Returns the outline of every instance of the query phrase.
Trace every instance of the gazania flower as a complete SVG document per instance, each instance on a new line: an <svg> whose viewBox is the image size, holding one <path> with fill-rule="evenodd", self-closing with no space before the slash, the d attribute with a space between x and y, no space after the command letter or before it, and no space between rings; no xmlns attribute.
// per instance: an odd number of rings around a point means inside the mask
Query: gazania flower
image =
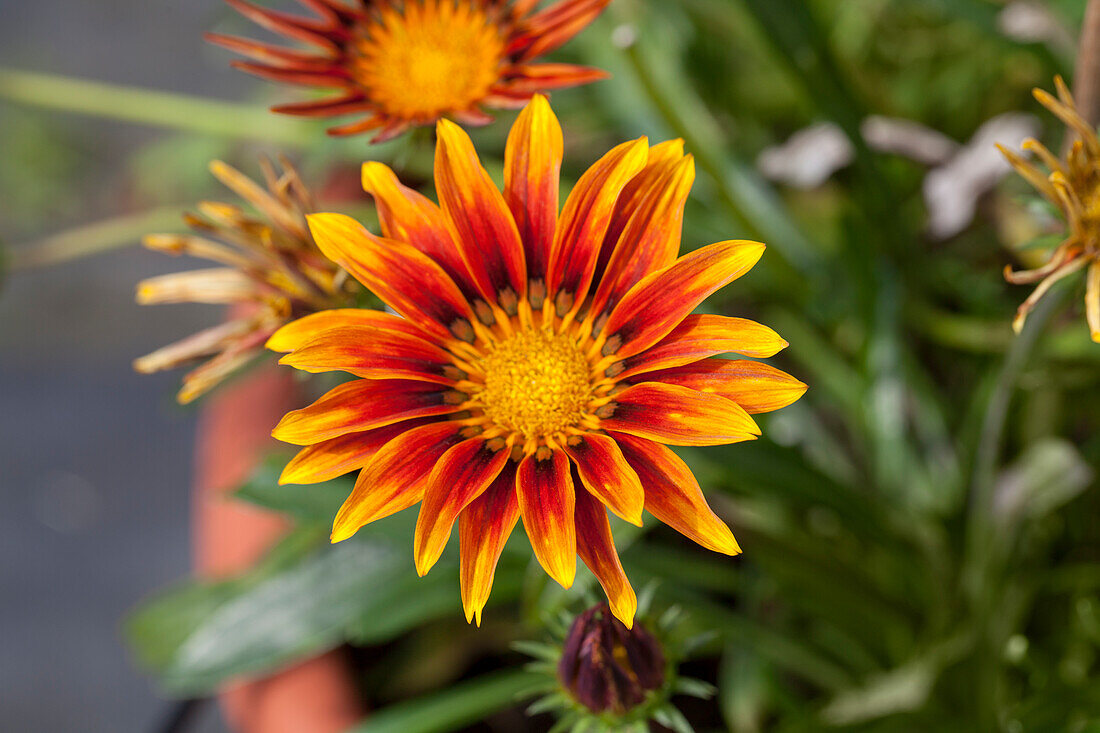
<svg viewBox="0 0 1100 733"><path fill-rule="evenodd" d="M215 160L209 167L213 174L254 208L259 217L229 203L201 202L198 214L184 214L184 221L198 234L190 235L160 234L146 236L144 246L175 255L185 254L217 262L221 267L186 271L147 279L137 285L137 302L144 304L189 302L238 305L234 318L153 352L134 361L135 370L148 374L207 357L213 357L184 376L178 402L189 403L264 352L264 343L280 326L309 313L348 304L359 285L318 251L307 226L306 215L314 210L312 199L293 167L283 160L281 174L267 160L260 160L267 184L264 188L226 164Z"/></svg>
<svg viewBox="0 0 1100 733"><path fill-rule="evenodd" d="M1069 223L1069 236L1054 250L1047 264L1035 269L1013 272L1009 266L1005 270L1005 277L1009 282L1021 284L1040 283L1019 308L1012 327L1019 333L1029 312L1054 283L1087 267L1085 304L1087 321L1093 342L1100 342L1100 142L1094 129L1078 112L1071 94L1061 77L1055 77L1058 99L1038 88L1033 93L1038 101L1065 123L1076 137L1064 159L1057 157L1035 139L1028 139L1023 144L1024 149L1034 152L1050 171L1047 176L1019 155L1000 146L1001 151L1020 174L1059 208Z"/></svg>
<svg viewBox="0 0 1100 733"><path fill-rule="evenodd" d="M534 63L537 58L562 45L592 21L611 0L562 0L536 13L537 0L358 0L349 6L340 0L298 0L320 17L310 18L285 14L241 0L225 0L239 12L270 31L307 44L311 50L294 50L218 34L207 34L208 39L254 60L235 62L236 67L259 76L286 83L339 90L335 97L273 107L277 113L318 117L353 114L365 115L361 120L329 129L331 135L350 135L376 130L374 143L395 137L411 126L430 124L445 116L473 126L492 121L482 107L513 108L522 106L535 92L589 83L607 76L600 70L562 63Z"/></svg>
<svg viewBox="0 0 1100 733"><path fill-rule="evenodd" d="M708 358L726 352L768 357L787 345L774 331L746 319L689 314L706 296L751 269L765 246L748 240L714 243L677 259L683 208L695 172L680 140L650 147L644 138L615 147L582 176L558 212L562 132L545 98L536 95L512 128L506 148L504 194L495 187L463 130L447 120L438 122L435 176L440 206L399 183L392 171L378 163L365 163L362 180L378 206L382 237L345 216L321 213L308 218L318 246L399 314L353 309L317 313L283 327L268 346L289 353L281 362L309 372L342 370L360 378L337 387L310 406L286 415L273 435L306 447L285 467L282 482L310 484L361 468L354 490L335 518L332 541L345 540L369 522L421 503L414 543L416 569L423 576L440 557L455 522L459 521L462 596L467 618L480 620L500 551L521 517L537 558L550 576L567 588L574 579L577 553L600 581L616 616L630 626L637 601L616 554L606 510L639 525L644 510L708 548L731 555L740 551L732 534L710 509L689 469L666 445L712 445L753 439L761 432L749 414L776 409L799 398L806 386L780 371L752 361Z"/></svg>

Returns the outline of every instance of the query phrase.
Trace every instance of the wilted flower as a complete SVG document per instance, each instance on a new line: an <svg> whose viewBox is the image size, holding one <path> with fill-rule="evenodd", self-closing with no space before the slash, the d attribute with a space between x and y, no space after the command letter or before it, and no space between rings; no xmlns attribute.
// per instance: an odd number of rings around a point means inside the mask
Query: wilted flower
<svg viewBox="0 0 1100 733"><path fill-rule="evenodd" d="M1037 100L1065 123L1076 137L1064 158L1057 157L1035 139L1028 139L1023 144L1024 149L1034 152L1051 172L1045 176L1038 168L1015 153L1000 146L1001 151L1023 177L1057 206L1069 223L1070 235L1054 250L1047 264L1035 269L1014 272L1007 266L1004 275L1009 282L1020 284L1040 283L1019 308L1013 326L1017 333L1021 330L1028 314L1050 287L1060 280L1087 267L1085 304L1087 321L1093 341L1100 342L1100 142L1093 127L1079 114L1071 94L1061 77L1055 77L1058 99L1040 89L1033 90Z"/></svg>
<svg viewBox="0 0 1100 733"><path fill-rule="evenodd" d="M594 713L608 711L623 713L642 703L650 692L661 688L665 681L665 658L659 643L639 622L628 628L612 615L606 603L588 609L576 618L565 640L558 670L562 685L579 702Z"/></svg>
<svg viewBox="0 0 1100 733"><path fill-rule="evenodd" d="M185 213L184 220L196 234L154 234L143 239L145 247L175 255L187 254L219 263L222 267L187 271L146 279L137 286L137 302L144 304L192 302L244 305L230 320L152 352L134 361L137 372L152 373L206 357L213 357L186 375L177 398L181 403L190 402L263 353L265 341L282 325L309 313L348 304L359 286L315 247L305 217L315 209L312 199L293 167L283 160L281 174L269 162L261 159L266 189L221 161L210 163L211 173L255 208L258 216L229 203L205 202L198 205L199 214Z"/></svg>
<svg viewBox="0 0 1100 733"><path fill-rule="evenodd" d="M392 138L412 126L430 124L445 116L473 126L492 121L481 107L510 108L522 106L535 92L589 83L607 76L603 71L564 63L533 63L539 57L563 44L590 23L611 0L562 0L536 13L537 0L357 0L351 6L339 0L298 0L320 17L300 17L264 8L242 0L227 0L235 9L264 28L313 47L309 50L294 50L218 34L208 34L207 39L255 60L235 62L235 67L275 81L339 90L338 96L275 107L274 112L317 117L353 114L366 115L362 120L329 129L331 135L348 135L377 130L374 143Z"/></svg>
<svg viewBox="0 0 1100 733"><path fill-rule="evenodd" d="M710 294L748 271L763 254L764 244L726 240L677 258L683 209L695 171L679 140L651 147L644 138L615 147L581 177L558 214L558 177L562 154L562 131L545 98L537 95L519 116L507 142L503 196L482 167L467 133L448 120L439 122L434 177L442 208L400 183L386 166L368 162L363 169L364 187L375 197L384 238L339 214L315 214L308 219L319 247L399 314L352 309L319 313L283 327L268 345L290 353L281 362L311 372L342 370L361 378L337 387L311 406L288 414L273 432L281 440L307 447L287 465L280 481L310 484L362 468L354 489L335 519L332 541L347 539L363 525L421 502L415 538L415 564L423 576L442 554L456 518L460 522L462 595L467 618L480 620L503 544L521 516L539 562L565 588L574 581L577 553L601 581L616 616L630 627L637 600L618 560L605 508L639 526L643 509L709 549L733 555L740 551L732 533L710 509L688 466L665 445L714 445L754 439L761 432L749 414L779 409L804 394L804 383L758 362L707 358L727 351L767 358L787 345L773 330L746 319L689 313Z"/></svg>

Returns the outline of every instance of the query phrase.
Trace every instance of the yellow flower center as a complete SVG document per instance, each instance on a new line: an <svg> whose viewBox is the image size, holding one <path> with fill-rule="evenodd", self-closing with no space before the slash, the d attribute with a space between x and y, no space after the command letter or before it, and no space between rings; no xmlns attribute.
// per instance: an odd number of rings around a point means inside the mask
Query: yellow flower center
<svg viewBox="0 0 1100 733"><path fill-rule="evenodd" d="M588 361L570 333L556 333L549 329L530 328L518 331L492 346L476 365L484 373L484 385L471 396L479 403L485 416L505 431L521 434L529 441L560 433L580 421L593 394Z"/></svg>
<svg viewBox="0 0 1100 733"><path fill-rule="evenodd" d="M416 120L434 118L451 111L468 110L487 95L492 85L499 79L505 48L499 29L476 3L447 0L406 0L402 7L389 7L381 11L378 21L356 45L357 56L352 67L358 81L368 90L370 99L385 112L397 118Z"/></svg>

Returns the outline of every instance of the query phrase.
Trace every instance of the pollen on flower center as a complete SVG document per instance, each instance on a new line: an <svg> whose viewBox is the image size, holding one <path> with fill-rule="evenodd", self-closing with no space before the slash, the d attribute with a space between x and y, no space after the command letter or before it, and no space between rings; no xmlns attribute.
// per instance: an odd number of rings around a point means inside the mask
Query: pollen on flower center
<svg viewBox="0 0 1100 733"><path fill-rule="evenodd" d="M588 362L571 335L552 332L551 330L521 330L493 346L478 364L485 376L483 388L474 395L486 416L500 427L532 439L553 435L577 423L592 395Z"/></svg>
<svg viewBox="0 0 1100 733"><path fill-rule="evenodd" d="M400 9L391 7L381 11L379 19L355 45L357 55L353 60L353 70L357 81L369 90L372 100L388 114L410 119L432 118L453 110L467 110L486 96L497 81L505 49L500 30L474 3L456 3L452 0L407 0Z"/></svg>

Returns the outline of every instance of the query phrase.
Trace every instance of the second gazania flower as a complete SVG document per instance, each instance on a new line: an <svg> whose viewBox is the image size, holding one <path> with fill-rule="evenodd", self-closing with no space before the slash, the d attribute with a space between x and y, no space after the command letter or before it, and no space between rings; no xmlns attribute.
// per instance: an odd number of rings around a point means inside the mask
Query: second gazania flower
<svg viewBox="0 0 1100 733"><path fill-rule="evenodd" d="M462 598L468 619L480 619L502 547L521 516L537 558L550 576L566 587L573 583L578 553L603 585L615 615L630 627L637 601L616 554L606 510L640 526L644 510L705 547L729 554L740 552L731 532L712 512L689 468L667 445L713 445L753 439L761 433L750 414L778 409L801 397L806 385L780 371L754 361L711 358L727 352L767 358L787 345L773 330L747 319L690 314L709 294L748 271L762 255L765 245L747 241L721 241L678 258L683 209L695 172L679 140L650 147L644 138L613 148L581 177L558 213L558 180L563 148L561 128L544 97L536 96L520 115L507 140L503 196L485 172L466 133L448 120L439 123L434 177L441 206L399 183L391 169L374 162L363 166L364 188L375 197L383 236L376 236L346 215L314 214L308 220L318 247L399 314L353 309L320 312L283 327L268 346L289 353L282 362L309 372L341 370L359 377L330 391L311 406L288 414L273 433L282 440L306 447L288 464L281 481L313 484L359 468L356 486L335 519L332 541L344 540L369 523L421 502L414 543L416 570L424 575L441 555L457 519L459 524Z"/></svg>

